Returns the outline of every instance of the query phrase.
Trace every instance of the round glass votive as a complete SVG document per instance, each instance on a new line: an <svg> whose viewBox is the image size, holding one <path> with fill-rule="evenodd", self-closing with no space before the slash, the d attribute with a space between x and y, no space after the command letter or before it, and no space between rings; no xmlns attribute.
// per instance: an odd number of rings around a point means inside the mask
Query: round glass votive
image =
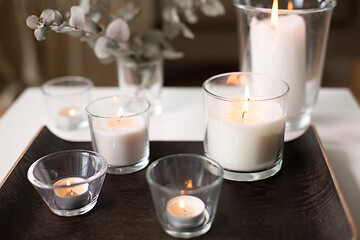
<svg viewBox="0 0 360 240"><path fill-rule="evenodd" d="M149 162L149 142L148 131L150 103L144 98L132 96L111 96L92 101L86 108L88 116L90 127L93 149L103 155L107 162L108 166L107 172L113 174L125 174L139 171L147 166Z"/></svg>
<svg viewBox="0 0 360 240"><path fill-rule="evenodd" d="M286 131L300 131L305 129L311 124L311 112L316 100L321 83L328 36L332 13L336 5L336 0L323 0L279 1L278 11L272 11L273 4L273 0L259 0L255 1L241 0L233 0L237 17L237 23L239 42L239 67L241 72L251 72L269 74L278 77L288 83L291 89L288 98L288 111L287 116Z"/></svg>
<svg viewBox="0 0 360 240"><path fill-rule="evenodd" d="M172 236L180 238L189 238L202 235L209 231L214 220L223 179L223 169L218 163L203 156L192 154L176 154L161 158L150 164L146 172L146 176L151 192L153 201L158 219L166 233Z"/></svg>
<svg viewBox="0 0 360 240"><path fill-rule="evenodd" d="M106 174L107 164L103 157L97 153L85 150L71 150L67 151L62 151L47 155L34 162L30 167L27 174L29 180L39 193L52 212L60 216L75 216L84 214L91 210L96 205L101 188Z"/></svg>
<svg viewBox="0 0 360 240"><path fill-rule="evenodd" d="M85 110L86 105L89 103L91 96L91 91L93 87L92 81L87 78L79 76L65 76L46 81L41 87L45 100L50 118L59 129L68 130L74 130L84 128L88 126Z"/></svg>
<svg viewBox="0 0 360 240"><path fill-rule="evenodd" d="M253 181L267 178L274 175L281 169L283 154L284 132L286 119L287 99L287 95L289 91L289 86L283 81L274 77L262 74L233 72L214 76L204 82L203 84L205 115L205 129L204 148L206 156L210 157L220 163L224 169L224 179L240 181Z"/></svg>

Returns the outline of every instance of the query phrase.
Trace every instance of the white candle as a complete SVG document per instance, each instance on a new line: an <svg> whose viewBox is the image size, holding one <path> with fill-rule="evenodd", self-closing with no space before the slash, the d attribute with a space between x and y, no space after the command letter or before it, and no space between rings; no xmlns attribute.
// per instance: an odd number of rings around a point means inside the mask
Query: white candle
<svg viewBox="0 0 360 240"><path fill-rule="evenodd" d="M70 186L65 188L54 189L55 195L54 194L56 204L64 209L74 209L79 208L85 205L89 197L88 183L72 186L74 184L84 182L84 178L74 177L68 177L70 178L65 178L58 181L54 183L54 186Z"/></svg>
<svg viewBox="0 0 360 240"><path fill-rule="evenodd" d="M78 124L84 120L84 111L76 107L66 107L62 109L61 109L58 114L59 115L57 119L56 118L57 123L60 127L69 128L76 128Z"/></svg>
<svg viewBox="0 0 360 240"><path fill-rule="evenodd" d="M210 110L205 137L206 143L207 154L212 158L219 162L225 169L240 172L263 170L273 166L283 138L285 123L285 117L281 107L277 102L263 101L254 101L246 101L234 103L226 103L221 102L214 104Z"/></svg>
<svg viewBox="0 0 360 240"><path fill-rule="evenodd" d="M129 117L126 117L114 119L97 119L93 124L93 129L97 150L105 159L110 166L128 166L133 165L139 162L148 155L147 141L148 137L146 123L144 118L140 116L133 116Z"/></svg>
<svg viewBox="0 0 360 240"><path fill-rule="evenodd" d="M279 78L287 82L291 88L288 99L288 117L295 117L300 113L305 106L306 61L306 27L304 19L300 16L296 15L287 15L285 16L279 16L275 20L270 18L262 20L252 19L250 26L251 58L252 72L269 74ZM277 17L277 12L275 16Z"/></svg>
<svg viewBox="0 0 360 240"><path fill-rule="evenodd" d="M171 199L167 203L166 208L170 224L176 228L182 228L180 229L189 228L194 228L200 225L204 220L205 203L199 198L194 196L186 195L182 195Z"/></svg>

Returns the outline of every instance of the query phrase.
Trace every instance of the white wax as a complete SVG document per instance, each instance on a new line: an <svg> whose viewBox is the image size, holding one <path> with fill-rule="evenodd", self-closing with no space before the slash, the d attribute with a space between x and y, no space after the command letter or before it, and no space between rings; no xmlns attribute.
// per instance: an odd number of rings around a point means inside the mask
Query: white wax
<svg viewBox="0 0 360 240"><path fill-rule="evenodd" d="M269 74L279 78L285 81L289 84L290 88L288 99L288 117L295 117L301 112L305 105L306 62L306 27L304 19L300 16L296 15L289 15L283 16L279 15L277 27L269 18L262 20L253 19L250 25L251 58L252 72Z"/></svg>
<svg viewBox="0 0 360 240"><path fill-rule="evenodd" d="M85 119L84 115L84 111L76 107L65 107L58 112L58 116L56 118L56 122L59 128L71 129L75 128Z"/></svg>
<svg viewBox="0 0 360 240"><path fill-rule="evenodd" d="M55 195L55 201L57 205L64 209L73 209L80 208L86 205L86 203L89 197L88 184L89 183L86 183L74 186L71 186L73 184L80 183L84 181L84 179L83 178L75 177L71 177L67 178L61 179L55 183L54 182L54 186L70 186L68 187L64 188L54 189Z"/></svg>
<svg viewBox="0 0 360 240"><path fill-rule="evenodd" d="M118 120L97 119L93 124L93 130L97 151L102 155L103 155L108 165L113 166L128 166L133 165L139 162L148 155L148 134L145 120L140 116L134 116L121 119L119 126L109 124L109 121L116 121Z"/></svg>
<svg viewBox="0 0 360 240"><path fill-rule="evenodd" d="M203 201L199 198L194 196L186 195L182 195L176 197L169 200L166 206L168 217L170 224L177 228L194 228L201 224L204 220L204 215L205 205Z"/></svg>
<svg viewBox="0 0 360 240"><path fill-rule="evenodd" d="M275 102L254 102L250 101L248 112L244 115L244 119L242 122L241 113L237 112L238 115L236 119L230 118L236 109L241 109L241 106L235 106L229 103L228 104L214 105L210 112L207 124L205 139L205 148L207 155L220 163L225 169L235 171L252 171L263 170L273 166L281 143L283 138L285 123L285 119L281 106Z"/></svg>

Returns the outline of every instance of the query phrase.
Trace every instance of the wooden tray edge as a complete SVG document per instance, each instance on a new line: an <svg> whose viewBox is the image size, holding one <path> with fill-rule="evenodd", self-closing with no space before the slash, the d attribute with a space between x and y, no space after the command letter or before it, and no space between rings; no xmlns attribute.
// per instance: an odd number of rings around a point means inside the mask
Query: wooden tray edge
<svg viewBox="0 0 360 240"><path fill-rule="evenodd" d="M4 178L1 182L0 185L0 189L6 181L17 165L29 148L35 140L39 135L41 131L46 127L44 126L40 127L40 128L29 142L23 151L13 165Z"/></svg>
<svg viewBox="0 0 360 240"><path fill-rule="evenodd" d="M339 196L340 202L343 207L346 217L351 228L353 240L356 240L358 237L358 232L355 223L348 206L344 196L342 192L334 172L324 148L317 131L315 127L312 124L311 128L312 128L314 132L320 147L322 154L324 157L326 163L335 186L335 188Z"/></svg>

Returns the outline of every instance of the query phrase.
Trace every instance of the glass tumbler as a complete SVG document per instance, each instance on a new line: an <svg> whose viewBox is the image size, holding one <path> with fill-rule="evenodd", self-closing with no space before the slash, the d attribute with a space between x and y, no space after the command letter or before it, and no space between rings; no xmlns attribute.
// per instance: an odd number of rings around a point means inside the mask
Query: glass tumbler
<svg viewBox="0 0 360 240"><path fill-rule="evenodd" d="M237 17L237 22L239 45L239 53L240 71L245 72L251 72L268 74L280 78L289 84L291 89L288 99L288 114L286 126L286 131L299 131L305 129L310 125L312 108L316 101L319 88L321 83L326 49L330 23L333 10L336 5L336 0L289 0L279 1L278 10L272 11L273 0L259 0L255 1L243 0L233 0Z"/></svg>
<svg viewBox="0 0 360 240"><path fill-rule="evenodd" d="M283 155L284 133L286 119L287 99L287 95L289 91L289 86L283 81L279 79L268 75L260 74L234 72L214 76L204 82L203 85L205 114L205 129L204 146L205 154L210 158L220 163L224 169L224 178L231 180L242 181L253 181L267 178L277 173L281 168Z"/></svg>
<svg viewBox="0 0 360 240"><path fill-rule="evenodd" d="M192 154L176 154L161 158L151 164L147 169L146 176L151 192L154 205L159 221L166 233L174 237L183 238L189 238L199 236L206 233L211 227L211 225L214 220L223 179L223 169L218 163L203 156Z"/></svg>
<svg viewBox="0 0 360 240"><path fill-rule="evenodd" d="M111 96L109 97L101 98L93 101L87 106L86 110L88 114L92 143L94 151L98 152L105 157L108 164L108 168L107 172L113 174L125 174L139 171L147 166L149 162L149 142L148 131L150 103L144 98L129 96Z"/></svg>
<svg viewBox="0 0 360 240"><path fill-rule="evenodd" d="M103 157L97 153L91 151L81 150L72 150L68 151L61 151L44 156L33 163L28 170L27 177L39 193L52 212L60 216L74 216L84 214L92 209L97 202L98 198L106 173L107 165Z"/></svg>
<svg viewBox="0 0 360 240"><path fill-rule="evenodd" d="M93 87L92 81L87 78L79 76L65 76L50 80L43 84L41 87L47 106L49 115L51 119L59 129L68 130L72 130L84 128L88 126L85 110L86 105L89 103L91 96L91 91Z"/></svg>

